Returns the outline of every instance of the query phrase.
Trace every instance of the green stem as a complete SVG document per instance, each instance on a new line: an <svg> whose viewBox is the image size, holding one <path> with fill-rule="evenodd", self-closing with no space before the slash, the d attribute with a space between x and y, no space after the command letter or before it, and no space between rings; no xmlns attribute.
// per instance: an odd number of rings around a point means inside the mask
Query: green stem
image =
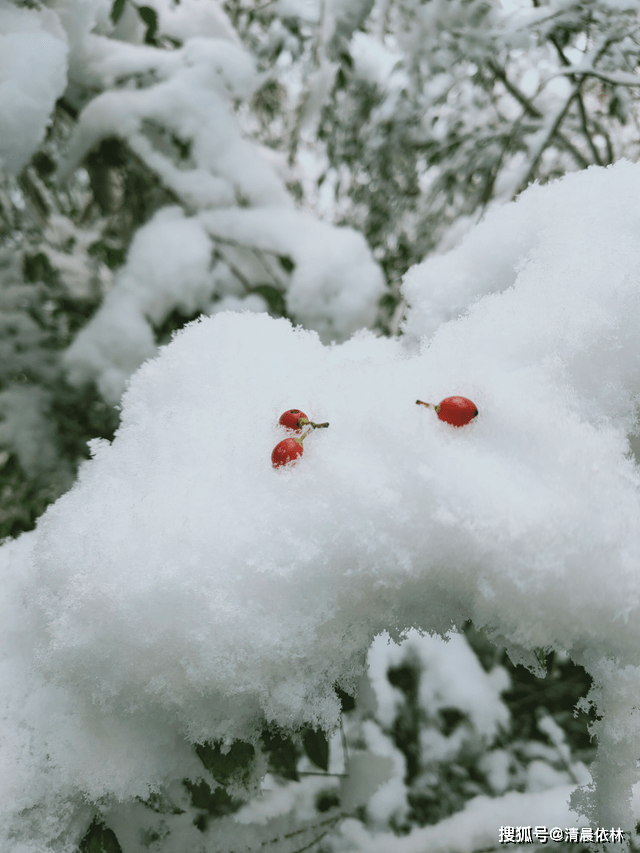
<svg viewBox="0 0 640 853"><path fill-rule="evenodd" d="M307 425L313 428L326 428L330 426L328 422L318 424L310 421L310 420L304 418L298 419L298 425L302 427Z"/></svg>

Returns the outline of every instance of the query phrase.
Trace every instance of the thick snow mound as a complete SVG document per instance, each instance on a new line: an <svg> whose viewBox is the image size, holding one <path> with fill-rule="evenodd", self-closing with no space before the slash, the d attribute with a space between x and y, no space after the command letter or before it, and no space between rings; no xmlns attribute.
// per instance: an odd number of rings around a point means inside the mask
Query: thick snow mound
<svg viewBox="0 0 640 853"><path fill-rule="evenodd" d="M306 723L332 728L339 717L333 685L354 685L372 638L386 629L396 638L407 627L444 632L468 618L502 637L516 650L548 646L568 651L595 676L600 756L593 772L597 787L586 804L596 824L632 826L628 803L640 742L637 697L640 690L640 475L626 435L635 426L640 354L637 332L640 285L639 167L624 163L607 170L594 170L530 193L540 204L540 236L513 264L513 286L480 299L462 318L442 326L420 353L410 353L402 342L361 333L343 345L324 347L317 335L264 315L223 313L190 325L135 374L123 399L123 421L113 444L97 441L75 487L47 511L25 551L3 550L30 621L15 678L25 678L24 648L33 649L34 676L54 692L66 730L31 712L30 725L44 745L22 759L36 776L46 748L51 785L62 802L71 789L96 796L134 797L152 786L189 775L189 741L252 739L267 721L294 728ZM270 450L285 436L277 417L292 406L331 426L307 436L301 461L291 469L273 470ZM449 426L414 400L437 401L453 393L471 397L481 412L473 423L460 429ZM9 731L22 732L25 712L19 689L8 689L5 714ZM498 246L505 217L494 216L480 226L492 247ZM16 659L18 645L3 625L0 646L9 661ZM468 240L448 258L452 269L467 262ZM111 742L118 743L122 760L105 761ZM530 202L510 206L514 223ZM407 323L419 327L418 312Z"/></svg>
<svg viewBox="0 0 640 853"><path fill-rule="evenodd" d="M67 79L67 47L66 36L55 13L47 9L39 11L17 8L7 0L0 0L0 125L2 129L0 136L0 169L10 173L17 173L27 162L44 137L45 130L56 101L65 90Z"/></svg>
<svg viewBox="0 0 640 853"><path fill-rule="evenodd" d="M567 325L556 324L555 356L548 365L538 345L520 337L520 350L507 333L519 311L529 315L535 302L532 283L503 297L448 328L420 355L408 357L399 342L362 334L343 346L324 348L316 335L261 315L222 314L190 326L135 375L123 400L123 424L112 446L98 441L76 487L51 508L42 521L34 559L39 569L34 596L42 609L44 638L39 651L43 671L57 683L114 713L174 725L190 739L250 738L265 720L296 727L307 721L329 727L336 723L338 708L331 686L354 681L371 638L385 628L445 630L469 616L526 648L551 644L583 656L589 648L635 665L640 629L635 618L640 587L635 558L640 545L639 476L627 455L626 425L633 409L632 393L619 398L620 426L606 419L571 383L575 341ZM293 406L332 426L307 437L302 461L292 470L273 471L269 453L285 433L277 425L279 413ZM436 401L450 393L470 395L481 409L478 421L463 429L452 428L415 403L416 397ZM597 335L579 342L595 349ZM507 340L510 359L500 358Z"/></svg>
<svg viewBox="0 0 640 853"><path fill-rule="evenodd" d="M517 282L520 288L527 278L547 288L548 295L566 303L582 294L587 302L594 287L605 288L611 293L620 289L613 282L637 269L634 240L639 217L636 202L640 188L640 172L637 166L626 160L605 169L596 167L564 176L562 180L546 186L532 185L514 202L492 210L464 237L460 245L444 255L437 255L410 269L404 279L403 292L411 307L405 325L405 333L414 340L433 335L442 324L463 314L475 300L487 294L506 291ZM560 314L554 312L555 324L563 323L567 305ZM540 292L540 305L545 305L547 297ZM548 334L539 341L544 347Z"/></svg>

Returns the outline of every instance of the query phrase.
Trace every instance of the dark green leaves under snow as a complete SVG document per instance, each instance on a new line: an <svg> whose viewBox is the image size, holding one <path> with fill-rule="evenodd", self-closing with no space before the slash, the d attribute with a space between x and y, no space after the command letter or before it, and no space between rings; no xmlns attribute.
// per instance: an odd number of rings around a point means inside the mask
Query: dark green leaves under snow
<svg viewBox="0 0 640 853"><path fill-rule="evenodd" d="M113 25L117 24L120 19L121 18L125 8L126 0L115 0L112 7L110 15Z"/></svg>
<svg viewBox="0 0 640 853"><path fill-rule="evenodd" d="M208 742L196 745L196 753L204 765L218 782L223 785L230 783L242 784L247 783L250 777L255 757L255 748L250 744L239 741L235 741L227 752L223 753L219 744Z"/></svg>
<svg viewBox="0 0 640 853"><path fill-rule="evenodd" d="M83 839L80 844L80 853L123 853L119 843L114 832L103 824L94 819Z"/></svg>
<svg viewBox="0 0 640 853"><path fill-rule="evenodd" d="M286 306L284 294L279 290L273 286L268 284L259 284L253 288L253 292L261 296L266 302L271 313L275 315L286 316Z"/></svg>
<svg viewBox="0 0 640 853"><path fill-rule="evenodd" d="M329 761L329 744L324 733L320 730L304 729L302 736L303 746L308 757L314 764L324 771L328 771Z"/></svg>
<svg viewBox="0 0 640 853"><path fill-rule="evenodd" d="M145 44L156 45L156 36L158 28L158 18L155 10L147 6L139 6L137 10L140 18L147 27L147 29L144 40Z"/></svg>

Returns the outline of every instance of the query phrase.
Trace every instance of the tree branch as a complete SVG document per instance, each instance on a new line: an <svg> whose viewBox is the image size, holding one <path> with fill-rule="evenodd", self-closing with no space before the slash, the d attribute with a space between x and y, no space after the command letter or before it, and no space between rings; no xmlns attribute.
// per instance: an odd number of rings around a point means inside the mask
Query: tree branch
<svg viewBox="0 0 640 853"><path fill-rule="evenodd" d="M573 74L570 79L574 86L577 86L577 100L581 123L581 127L590 149L595 162L599 165L602 165L602 160L588 128L588 120L581 89L581 81L576 80ZM571 63L565 54L555 35L551 35L551 40L558 54L561 63L566 67L570 67Z"/></svg>
<svg viewBox="0 0 640 853"><path fill-rule="evenodd" d="M577 87L567 100L564 106L557 115L551 127L533 159L526 176L521 182L514 194L514 197L520 193L530 182L533 178L536 169L544 152L557 132L560 125L564 119L572 102L577 95Z"/></svg>
<svg viewBox="0 0 640 853"><path fill-rule="evenodd" d="M507 90L523 107L526 113L532 118L543 119L543 114L533 104L507 77L505 72L492 60L488 60L487 64L490 69L495 75L504 85ZM573 157L581 168L587 168L590 164L589 162L575 146L559 129L559 125L564 118L566 110L575 96L574 93L561 116L560 122L554 123L553 135L558 141Z"/></svg>
<svg viewBox="0 0 640 853"><path fill-rule="evenodd" d="M248 293L253 292L253 288L250 282L234 263L222 254L219 249L215 248L212 255L218 260L225 264L233 274L240 282Z"/></svg>

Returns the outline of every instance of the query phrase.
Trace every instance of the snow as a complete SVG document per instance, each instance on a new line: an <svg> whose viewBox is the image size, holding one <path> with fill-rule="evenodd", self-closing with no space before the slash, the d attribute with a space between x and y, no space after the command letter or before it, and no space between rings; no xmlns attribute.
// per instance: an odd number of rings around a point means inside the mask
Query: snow
<svg viewBox="0 0 640 853"><path fill-rule="evenodd" d="M344 339L359 328L374 323L377 300L384 291L383 277L362 236L351 228L336 228L289 208L224 209L187 217L179 207L164 208L136 232L124 267L96 313L80 331L63 357L71 383L79 384L94 378L104 398L117 404L131 374L157 351L153 330L176 307L187 317L199 311L214 314L226 309L266 312L267 305L258 294L225 293L224 269L217 274L212 269L213 239L264 250L271 255L290 257L295 265L286 295L288 308L298 321L317 329L327 341ZM211 303L216 294L220 301Z"/></svg>
<svg viewBox="0 0 640 853"><path fill-rule="evenodd" d="M325 342L342 341L360 329L372 325L375 319L378 299L383 295L385 287L382 272L374 260L363 236L352 228L331 226L301 212L287 209L261 208L202 212L200 219L211 235L246 245L250 243L260 249L293 259L295 266L287 291L287 305L293 317L306 327L316 330Z"/></svg>
<svg viewBox="0 0 640 853"><path fill-rule="evenodd" d="M46 392L41 387L30 385L15 385L4 389L0 394L0 441L5 445L13 448L20 462L21 467L32 476L39 471L53 470L56 462L54 429L44 415L50 402Z"/></svg>
<svg viewBox="0 0 640 853"><path fill-rule="evenodd" d="M195 218L185 216L181 208L162 208L151 220L137 231L129 251L127 261L94 317L81 330L64 356L70 381L79 384L97 376L99 389L106 399L115 403L119 400L128 378L143 361L157 353L152 324L158 325L176 307L186 316L206 308L210 302L215 283L210 275L211 243L201 225Z"/></svg>
<svg viewBox="0 0 640 853"><path fill-rule="evenodd" d="M494 798L479 796L470 801L462 811L431 826L415 828L407 835L399 837L392 833L378 833L373 835L358 822L351 819L346 820L339 829L344 844L336 846L335 850L351 853L387 853L390 849L397 853L423 853L426 849L433 853L471 853L475 850L497 847L499 826L545 826L549 829L556 827L579 827L588 825L569 809L566 803L574 786L565 786L535 794L513 792Z"/></svg>
<svg viewBox="0 0 640 853"><path fill-rule="evenodd" d="M173 4L169 0L153 3L159 14L160 30L168 35L180 40L185 40L196 35L203 37L226 39L239 45L238 36L220 5L204 0L182 0L179 5Z"/></svg>
<svg viewBox="0 0 640 853"><path fill-rule="evenodd" d="M177 198L188 216L172 208L159 212L137 232L125 265L99 311L82 329L64 357L72 384L94 379L106 400L117 403L131 374L157 351L152 328L177 308L188 316L200 310L213 315L226 306L262 311L267 303L250 288L266 283L284 294L287 312L294 320L318 331L325 342L345 340L357 330L375 323L378 301L385 291L384 278L362 235L349 228L336 228L296 210L275 162L242 134L232 108L236 99L248 99L262 82L250 54L230 34L230 26L219 6L196 1L173 8L159 3L161 24L166 32L186 38L182 47L169 51L118 41L86 32L91 17L85 8L83 22L67 20L76 6L69 0L62 19L73 32L73 63L84 68L84 78L108 89L95 96L82 111L69 144L62 172L68 175L100 140L113 136L121 137ZM333 77L335 66L323 66L316 83L321 87ZM229 242L234 265L246 278L230 286L232 265L227 255ZM181 160L170 148L172 134L189 151ZM278 265L278 255L293 261L296 266L289 277ZM225 243L225 259L212 260L218 239ZM260 258L263 251L273 263Z"/></svg>
<svg viewBox="0 0 640 853"><path fill-rule="evenodd" d="M97 440L75 486L44 514L35 533L0 547L12 616L0 626L5 673L3 762L15 767L2 782L0 840L16 830L18 812L48 784L45 807L20 836L42 852L61 828L53 817L87 799L126 800L198 772L190 742L254 740L267 723L294 730L305 724L334 731L340 714L333 685L355 689L372 639L386 629L395 641L410 627L443 634L470 618L505 643L515 657L542 645L567 652L594 676L599 754L593 769L594 788L575 795L574 804L597 825L631 827L630 797L640 746L639 722L640 476L626 436L636 428L638 392L639 227L640 167L624 162L528 190L519 202L489 214L456 249L413 270L407 278L407 342L360 332L341 345L324 346L317 334L261 314L221 313L190 325L134 374L122 401L122 424L112 444ZM555 791L479 798L439 827L437 849L467 850L493 844L499 823L577 825L564 803L574 785L556 788L564 776L533 768L532 785L556 784ZM445 654L430 656L428 643L415 651L435 672L420 700L425 706L452 701L466 709L475 728L490 738L504 721L504 672L470 674L469 684L447 684ZM294 468L274 471L270 451L285 434L277 417L292 406L331 426L307 437L303 457ZM476 422L458 430L414 401L438 401L452 393L471 397L481 410ZM354 850L390 849L350 821L343 830ZM425 827L394 843L393 850L430 849L434 830ZM370 725L370 739L386 766L395 759L380 730ZM394 692L376 699L387 720L393 712ZM403 791L396 784L384 802L401 810ZM446 278L453 283L453 308L447 309L442 292ZM451 660L465 653L461 640L450 639ZM474 690L486 697L482 707L474 707ZM134 300L145 299L141 280Z"/></svg>
<svg viewBox="0 0 640 853"><path fill-rule="evenodd" d="M492 739L501 727L506 727L509 715L508 710L500 698L502 692L509 687L508 675L504 669L497 667L489 674L485 672L463 636L458 634L452 634L444 645L439 637L420 636L416 631L409 631L401 646L391 642L386 631L377 637L371 647L368 658L369 674L376 699L376 717L387 727L391 727L399 701L404 699L402 693L388 682L385 676L388 668L398 666L407 659L415 662L421 670L428 673L428 678L421 679L418 703L427 716L436 715L440 709L455 707L467 715L472 726L479 734ZM464 678L452 679L451 672L465 672Z"/></svg>
<svg viewBox="0 0 640 853"><path fill-rule="evenodd" d="M362 79L383 87L403 56L398 52L393 52L373 36L364 32L359 31L354 33L353 37L350 43L350 49L355 71Z"/></svg>
<svg viewBox="0 0 640 853"><path fill-rule="evenodd" d="M56 101L65 91L67 80L67 39L56 15L48 9L34 10L17 8L7 0L0 1L0 114L2 118L2 132L0 136L0 169L10 174L19 172L42 141Z"/></svg>
<svg viewBox="0 0 640 853"><path fill-rule="evenodd" d="M229 203L229 192L234 190L251 204L287 204L289 200L283 185L250 142L243 138L232 113L230 102L233 98L248 98L258 82L251 57L241 48L225 39L192 37L178 50L168 52L103 40L90 68L103 85L112 85L117 76L153 71L160 79L156 84L145 88L108 90L92 99L81 115L69 148L65 170L70 171L101 138L115 135L137 143L143 121L151 121L192 142L192 156L198 168L209 172L210 195L206 200L208 207ZM170 188L182 193L179 176L161 165L165 162L156 156L148 165L157 169ZM211 181L214 176L222 176L225 180Z"/></svg>

